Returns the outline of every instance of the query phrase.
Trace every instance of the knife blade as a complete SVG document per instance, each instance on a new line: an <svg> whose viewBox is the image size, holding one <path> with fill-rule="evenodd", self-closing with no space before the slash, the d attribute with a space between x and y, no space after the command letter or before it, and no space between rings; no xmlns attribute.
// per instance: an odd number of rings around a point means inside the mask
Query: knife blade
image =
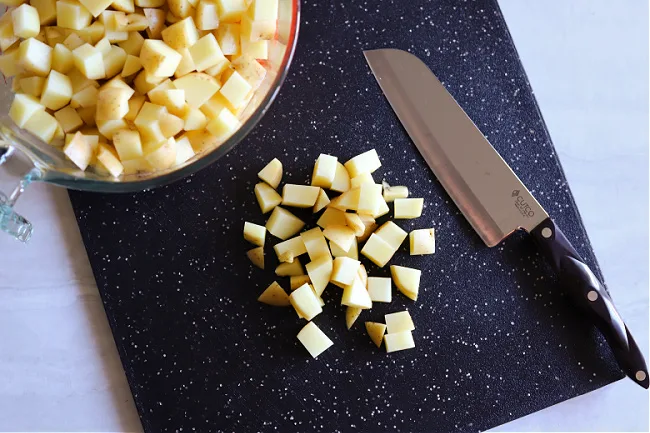
<svg viewBox="0 0 650 433"><path fill-rule="evenodd" d="M454 202L487 246L492 248L516 230L524 230L531 234L557 274L560 283L578 306L584 309L588 316L604 335L621 369L638 384L647 389L649 384L647 367L643 356L605 288L547 213L433 73L419 58L405 51L393 49L364 50L365 58L380 87L403 126L429 166Z"/></svg>

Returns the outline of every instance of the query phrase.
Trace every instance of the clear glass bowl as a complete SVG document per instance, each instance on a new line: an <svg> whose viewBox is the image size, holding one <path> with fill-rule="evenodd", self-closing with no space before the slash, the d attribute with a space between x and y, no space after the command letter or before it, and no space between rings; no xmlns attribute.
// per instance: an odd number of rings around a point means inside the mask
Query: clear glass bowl
<svg viewBox="0 0 650 433"><path fill-rule="evenodd" d="M165 170L125 175L118 178L88 170L81 171L65 158L61 150L44 143L32 135L17 127L7 115L13 96L10 79L0 80L0 231L4 231L23 241L29 240L32 230L31 225L13 210L14 204L26 186L33 181L41 181L79 190L106 192L133 192L161 186L183 178L209 165L224 155L243 139L261 119L275 98L287 74L295 49L299 27L300 7L299 0L279 0L279 12L277 37L269 45L269 59L263 63L267 70L266 78L241 116L242 126L219 146L199 153L183 164Z"/></svg>

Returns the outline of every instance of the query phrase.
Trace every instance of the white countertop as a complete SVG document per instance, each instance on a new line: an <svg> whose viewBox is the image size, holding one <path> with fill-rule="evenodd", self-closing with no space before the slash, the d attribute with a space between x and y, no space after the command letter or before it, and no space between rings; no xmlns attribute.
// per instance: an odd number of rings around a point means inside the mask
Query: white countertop
<svg viewBox="0 0 650 433"><path fill-rule="evenodd" d="M501 5L556 146L612 294L621 313L648 359L648 23L648 3L640 0L500 0ZM35 237L25 246L0 235L0 431L142 431L66 192L54 187L40 184L31 186L17 207L36 227ZM501 431L648 431L648 393L627 379L496 428Z"/></svg>

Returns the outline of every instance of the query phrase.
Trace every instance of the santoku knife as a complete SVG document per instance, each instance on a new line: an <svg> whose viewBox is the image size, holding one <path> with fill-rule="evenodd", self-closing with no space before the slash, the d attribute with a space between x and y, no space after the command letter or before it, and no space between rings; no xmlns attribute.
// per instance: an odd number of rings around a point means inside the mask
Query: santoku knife
<svg viewBox="0 0 650 433"><path fill-rule="evenodd" d="M438 179L478 234L489 247L495 246L516 230L522 229L531 234L557 273L559 281L577 305L583 308L605 337L621 369L634 381L646 389L649 384L647 367L642 354L604 287L546 212L431 71L419 58L407 52L394 49L364 51L365 57L384 94L409 135Z"/></svg>

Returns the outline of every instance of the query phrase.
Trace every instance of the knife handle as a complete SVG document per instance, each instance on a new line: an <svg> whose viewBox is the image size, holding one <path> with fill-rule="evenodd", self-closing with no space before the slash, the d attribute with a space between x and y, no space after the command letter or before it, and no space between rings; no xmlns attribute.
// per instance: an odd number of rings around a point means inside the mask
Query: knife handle
<svg viewBox="0 0 650 433"><path fill-rule="evenodd" d="M614 306L613 302L603 285L573 247L556 224L549 217L530 232L549 261L556 271L560 283L576 304L584 310L604 336L608 343L620 367L634 382L647 389L649 385L648 370L643 356L626 325Z"/></svg>

